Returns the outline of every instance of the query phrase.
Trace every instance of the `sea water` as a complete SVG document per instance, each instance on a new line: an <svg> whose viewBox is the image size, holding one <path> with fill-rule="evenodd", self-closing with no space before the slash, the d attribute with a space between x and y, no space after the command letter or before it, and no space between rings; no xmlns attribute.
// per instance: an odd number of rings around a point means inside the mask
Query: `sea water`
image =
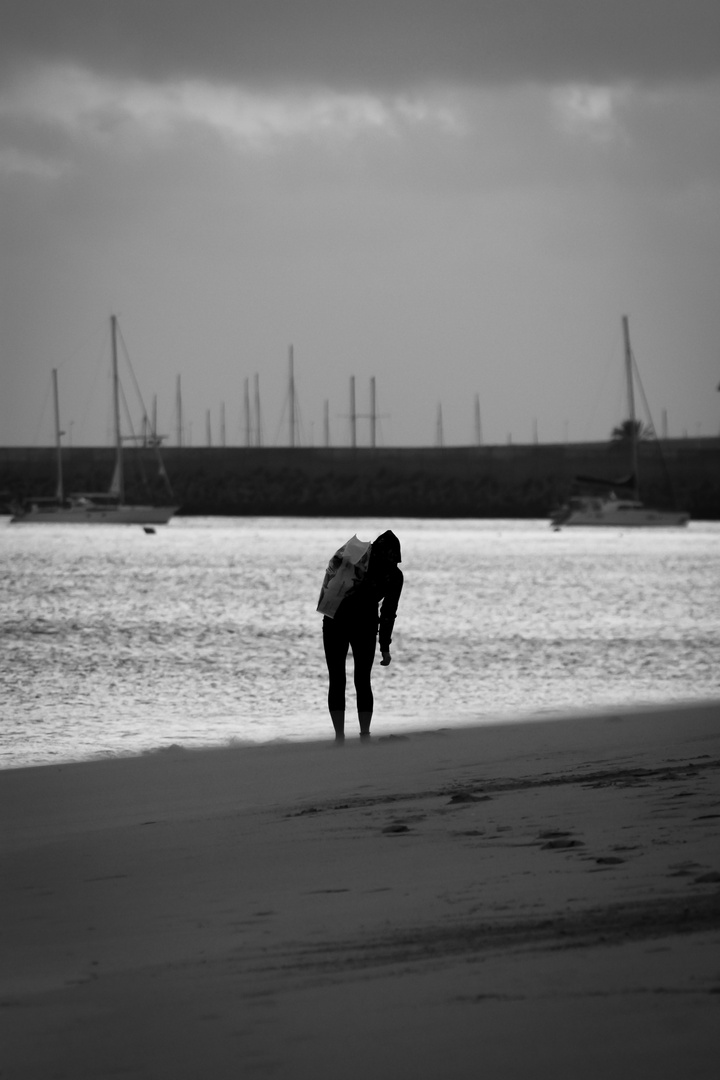
<svg viewBox="0 0 720 1080"><path fill-rule="evenodd" d="M405 583L394 634L391 667L374 669L375 733L386 734L587 709L720 698L720 525L699 522L679 530L551 529L542 521L178 518L149 535L139 527L0 524L0 768L185 747L331 737L326 705L327 678L316 602L329 556L355 532L365 541L392 527L402 543ZM352 680L348 679L348 730L353 731Z"/></svg>

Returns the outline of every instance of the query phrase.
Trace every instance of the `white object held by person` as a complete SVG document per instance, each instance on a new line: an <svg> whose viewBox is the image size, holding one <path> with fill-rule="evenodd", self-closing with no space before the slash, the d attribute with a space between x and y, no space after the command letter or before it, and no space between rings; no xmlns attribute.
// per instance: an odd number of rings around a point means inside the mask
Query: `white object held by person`
<svg viewBox="0 0 720 1080"><path fill-rule="evenodd" d="M341 603L358 585L363 580L368 568L372 546L371 542L362 541L354 534L333 556L328 565L320 593L317 610L321 614L330 618L334 617Z"/></svg>

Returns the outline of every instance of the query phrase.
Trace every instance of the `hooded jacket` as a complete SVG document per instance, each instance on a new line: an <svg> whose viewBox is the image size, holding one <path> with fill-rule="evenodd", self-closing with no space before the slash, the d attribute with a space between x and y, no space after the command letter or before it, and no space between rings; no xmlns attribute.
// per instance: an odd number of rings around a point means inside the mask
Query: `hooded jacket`
<svg viewBox="0 0 720 1080"><path fill-rule="evenodd" d="M334 620L346 624L359 625L366 624L379 632L379 643L381 651L387 651L392 641L392 633L404 578L398 564L401 560L401 549L399 540L391 530L387 530L373 542L368 569L360 585L341 602Z"/></svg>

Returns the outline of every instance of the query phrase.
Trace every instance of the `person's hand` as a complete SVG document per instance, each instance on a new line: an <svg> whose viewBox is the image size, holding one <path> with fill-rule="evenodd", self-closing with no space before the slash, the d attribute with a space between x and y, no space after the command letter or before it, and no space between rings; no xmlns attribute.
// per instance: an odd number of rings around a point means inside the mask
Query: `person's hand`
<svg viewBox="0 0 720 1080"><path fill-rule="evenodd" d="M382 655L381 666L388 666L391 662L391 655L389 651L382 651Z"/></svg>

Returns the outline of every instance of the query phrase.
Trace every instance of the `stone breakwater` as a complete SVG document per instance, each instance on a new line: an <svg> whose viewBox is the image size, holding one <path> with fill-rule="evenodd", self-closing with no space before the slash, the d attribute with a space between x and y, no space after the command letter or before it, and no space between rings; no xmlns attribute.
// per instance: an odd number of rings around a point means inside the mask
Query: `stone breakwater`
<svg viewBox="0 0 720 1080"><path fill-rule="evenodd" d="M628 473L626 448L620 443L602 443L436 448L164 448L163 463L182 513L192 515L369 516L527 518L544 517L569 494L575 476L620 477ZM696 519L720 520L720 438L664 440L661 455L657 443L640 444L640 461L644 499L666 506L674 500ZM51 448L0 448L0 501L6 505L32 495L53 495L55 480L55 451ZM108 488L113 466L113 448L72 447L63 450L63 469L67 491L102 491ZM126 452L127 498L163 497L156 456L152 449L129 448Z"/></svg>

